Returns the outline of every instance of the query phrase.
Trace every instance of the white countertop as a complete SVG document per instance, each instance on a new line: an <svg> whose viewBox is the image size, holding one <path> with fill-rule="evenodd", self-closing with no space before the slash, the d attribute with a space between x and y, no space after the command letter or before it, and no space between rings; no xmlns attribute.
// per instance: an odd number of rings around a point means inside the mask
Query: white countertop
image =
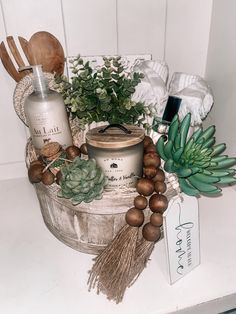
<svg viewBox="0 0 236 314"><path fill-rule="evenodd" d="M92 265L92 256L77 252L58 241L48 230L44 224L35 192L33 186L29 183L27 178L0 181L0 314L70 314L75 313L84 314L133 314L198 313L205 314L218 313L236 307L236 187L226 187L221 197L214 198L201 197L199 201L200 210L201 250L201 264L190 273L170 287L164 272L165 258L164 240L157 243L148 266L134 285L128 289L122 303L118 305L106 299L105 295L97 295L95 291L88 292L87 285L88 271Z"/></svg>

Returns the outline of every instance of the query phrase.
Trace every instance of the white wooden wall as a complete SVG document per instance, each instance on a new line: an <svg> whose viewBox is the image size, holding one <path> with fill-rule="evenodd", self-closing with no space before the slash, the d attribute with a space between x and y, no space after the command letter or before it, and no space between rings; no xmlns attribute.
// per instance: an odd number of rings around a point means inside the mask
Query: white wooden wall
<svg viewBox="0 0 236 314"><path fill-rule="evenodd" d="M212 0L95 0L42 0L38 1L26 0L0 0L0 41L5 40L6 36L11 35L15 37L20 36L29 39L33 33L42 30L49 31L59 39L63 46L67 56L79 53L83 55L123 54L152 54L153 59L165 59L169 65L171 72L179 71L198 74L204 76L210 24ZM27 175L24 163L24 153L27 133L23 125L14 112L12 101L15 83L5 70L0 61L0 179L8 179Z"/></svg>
<svg viewBox="0 0 236 314"><path fill-rule="evenodd" d="M213 5L211 29L208 51L208 55L206 71L206 78L214 92L215 100L214 109L209 114L205 124L207 125L216 124L216 137L219 142L225 142L227 146L226 153L232 156L236 156L236 125L235 121L236 115L236 43L235 31L236 11L236 0L215 0Z"/></svg>

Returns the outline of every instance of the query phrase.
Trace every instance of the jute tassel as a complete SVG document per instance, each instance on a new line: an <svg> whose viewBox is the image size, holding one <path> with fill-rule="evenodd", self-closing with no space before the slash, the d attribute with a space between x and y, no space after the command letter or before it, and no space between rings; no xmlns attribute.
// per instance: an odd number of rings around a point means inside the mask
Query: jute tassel
<svg viewBox="0 0 236 314"><path fill-rule="evenodd" d="M137 245L135 253L135 257L134 264L130 273L129 278L129 287L134 284L134 283L142 272L146 266L153 250L156 242L161 238L161 231L160 227L162 226L163 222L163 218L162 214L167 207L168 203L167 199L164 195L158 194L153 194L149 200L149 207L153 212L150 217L150 221L143 226L142 230L142 234L143 238Z"/></svg>
<svg viewBox="0 0 236 314"><path fill-rule="evenodd" d="M129 283L130 272L134 263L136 245L138 237L138 227L133 227L126 224L119 232L109 245L105 248L99 256L95 259L95 263L91 269L88 281L89 289L90 291L93 288L97 287L97 293L101 292L107 295L108 300L113 300L117 303L121 302L123 298L126 289Z"/></svg>
<svg viewBox="0 0 236 314"><path fill-rule="evenodd" d="M133 266L129 276L129 282L128 287L131 287L136 281L144 269L146 267L151 255L154 248L155 244L154 242L146 241L145 239L141 239L143 240L138 244L136 248L134 265Z"/></svg>

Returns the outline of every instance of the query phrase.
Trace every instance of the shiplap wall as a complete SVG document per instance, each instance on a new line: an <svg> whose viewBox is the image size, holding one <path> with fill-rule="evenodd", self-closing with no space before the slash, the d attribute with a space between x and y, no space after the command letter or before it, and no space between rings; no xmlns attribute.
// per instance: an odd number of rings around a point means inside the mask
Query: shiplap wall
<svg viewBox="0 0 236 314"><path fill-rule="evenodd" d="M216 124L216 137L219 143L225 142L227 146L226 153L232 156L236 156L236 126L235 122L236 114L236 107L235 103L236 95L236 39L235 32L236 10L236 0L230 0L226 1L222 0L215 0L213 5L211 29L210 36L206 72L206 78L214 91L215 99L214 110L211 111L206 121L206 126L213 124Z"/></svg>
<svg viewBox="0 0 236 314"><path fill-rule="evenodd" d="M165 59L169 65L171 72L179 71L197 74L204 76L210 25L212 0L87 0L42 0L38 1L26 0L0 0L0 41L5 40L6 36L11 35L15 37L20 36L29 39L33 33L42 30L48 31L55 35L61 42L67 56L79 53L83 55L124 54L152 54L153 59ZM1 142L0 149L0 180L27 175L24 163L25 146L27 138L27 133L25 128L14 112L12 101L12 97L16 83L11 79L0 62L0 138Z"/></svg>

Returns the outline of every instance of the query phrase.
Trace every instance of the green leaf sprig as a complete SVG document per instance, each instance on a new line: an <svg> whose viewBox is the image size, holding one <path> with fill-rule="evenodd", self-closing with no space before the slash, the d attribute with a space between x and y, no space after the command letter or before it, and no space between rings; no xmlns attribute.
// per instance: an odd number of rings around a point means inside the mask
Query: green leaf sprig
<svg viewBox="0 0 236 314"><path fill-rule="evenodd" d="M130 124L141 124L145 116L145 108L143 103L139 102L135 102L131 100L132 95L135 91L135 88L141 81L143 74L134 72L132 75L126 72L120 57L102 58L104 62L102 66L95 69L91 68L89 61L86 62L79 56L71 61L71 67L73 75L70 80L64 76L60 76L55 78L57 88L63 97L68 111L72 116L72 118L77 117L82 125L88 124L95 122L108 121L109 123Z"/></svg>

